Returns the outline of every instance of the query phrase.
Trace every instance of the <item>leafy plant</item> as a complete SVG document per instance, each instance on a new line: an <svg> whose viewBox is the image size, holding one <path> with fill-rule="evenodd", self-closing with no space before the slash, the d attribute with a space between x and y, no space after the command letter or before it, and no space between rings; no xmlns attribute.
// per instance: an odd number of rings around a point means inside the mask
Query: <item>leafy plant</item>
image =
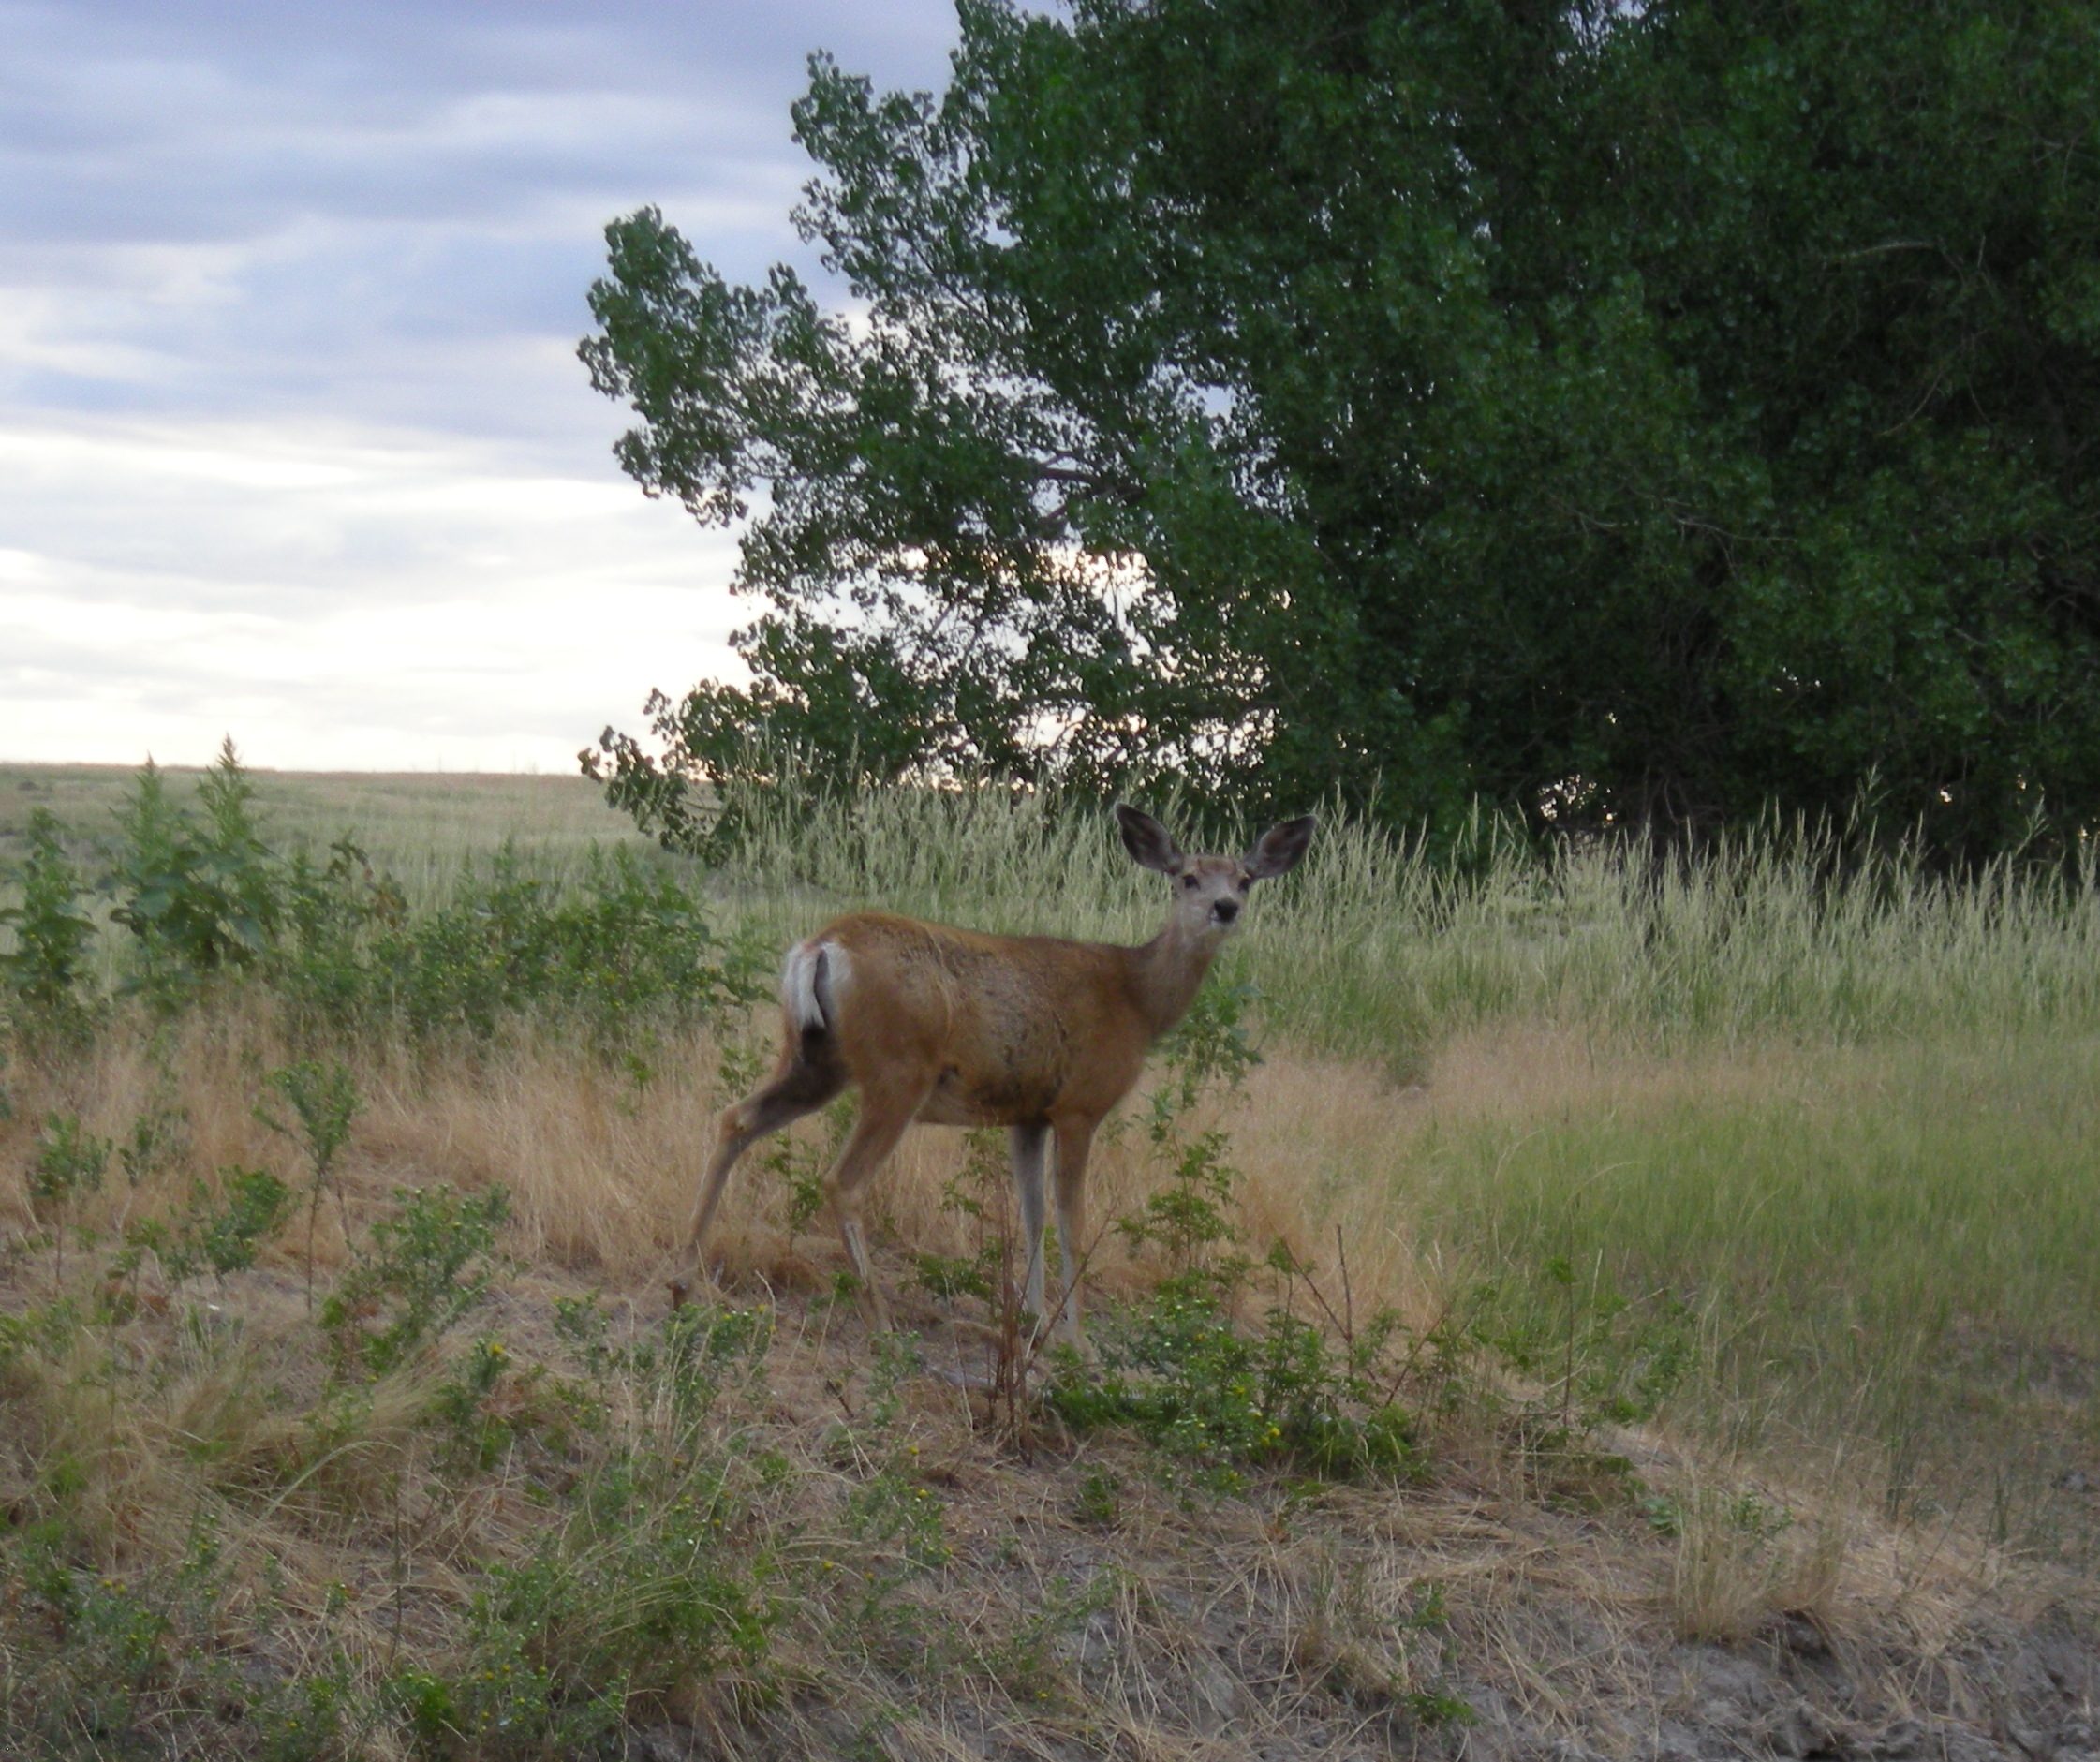
<svg viewBox="0 0 2100 1762"><path fill-rule="evenodd" d="M368 1241L320 1309L320 1324L331 1333L338 1368L377 1377L394 1369L441 1335L481 1300L493 1278L495 1232L509 1213L508 1196L500 1187L469 1197L443 1185L428 1189L396 1188L394 1213L374 1223Z"/></svg>
<svg viewBox="0 0 2100 1762"><path fill-rule="evenodd" d="M627 1047L659 1026L707 1019L759 996L763 959L751 945L724 943L712 930L698 893L666 871L646 869L630 851L591 852L579 883L566 890L532 874L508 843L482 875L469 871L448 902L422 917L407 919L377 939L372 958L377 1006L420 1036L454 1032L487 1041L504 1021L527 1014L579 1022L603 1054Z"/></svg>
<svg viewBox="0 0 2100 1762"><path fill-rule="evenodd" d="M932 1297L947 1302L963 1296L992 1301L1010 1274L1013 1245L1008 1226L1009 1163L1001 1134L977 1130L967 1134L962 1168L943 1185L942 1208L968 1222L975 1237L971 1252L961 1257L922 1251L914 1256L913 1281Z"/></svg>
<svg viewBox="0 0 2100 1762"><path fill-rule="evenodd" d="M339 1213L343 1203L333 1182L334 1162L347 1141L361 1102L351 1072L340 1062L309 1059L271 1072L265 1079L266 1088L288 1103L292 1117L289 1122L259 1102L255 1117L272 1131L299 1144L306 1154L310 1173L305 1251L306 1290L309 1309L313 1298L315 1238L318 1208L323 1192L335 1192ZM347 1214L342 1219L346 1240L349 1233Z"/></svg>
<svg viewBox="0 0 2100 1762"><path fill-rule="evenodd" d="M283 865L265 841L256 792L229 736L197 788L202 822L170 799L164 775L150 762L137 777L132 793L119 816L119 843L112 881L119 901L111 915L132 933L136 970L133 986L162 1011L172 1010L221 974L246 972L260 967L280 926L285 908Z"/></svg>
<svg viewBox="0 0 2100 1762"><path fill-rule="evenodd" d="M66 1222L80 1200L98 1190L114 1148L113 1142L89 1133L77 1115L54 1113L48 1115L37 1140L37 1152L30 1170L29 1189L32 1199L58 1214L52 1232L55 1276L63 1281Z"/></svg>
<svg viewBox="0 0 2100 1762"><path fill-rule="evenodd" d="M134 1118L129 1131L118 1148L118 1158L128 1183L135 1188L155 1174L177 1165L186 1152L189 1138L187 1109L170 1098L165 1073L144 1109Z"/></svg>
<svg viewBox="0 0 2100 1762"><path fill-rule="evenodd" d="M1161 1449L1201 1464L1220 1489L1235 1487L1245 1467L1286 1466L1327 1478L1414 1479L1426 1473L1426 1457L1412 1417L1392 1399L1393 1389L1372 1374L1374 1356L1339 1355L1316 1325L1277 1310L1254 1331L1240 1325L1220 1303L1211 1281L1187 1278L1168 1281L1145 1303L1124 1315L1104 1319L1096 1329L1097 1366L1087 1370L1068 1365L1048 1396L1055 1412L1073 1426L1129 1425Z"/></svg>
<svg viewBox="0 0 2100 1762"><path fill-rule="evenodd" d="M85 1032L93 1010L88 993L95 924L81 903L84 883L66 851L61 824L48 807L33 810L26 828L27 856L9 875L22 892L20 904L0 908L0 925L12 927L15 946L0 951L0 980L27 1029L74 1039Z"/></svg>
<svg viewBox="0 0 2100 1762"><path fill-rule="evenodd" d="M1642 1423L1651 1418L1695 1365L1695 1345L1691 1314L1680 1301L1665 1291L1635 1303L1594 1267L1586 1279L1566 1256L1554 1255L1542 1267L1542 1289L1532 1293L1485 1286L1477 1296L1480 1340L1517 1371L1545 1380L1538 1394L1521 1405L1521 1427L1533 1450L1547 1455L1576 1452L1599 1427Z"/></svg>
<svg viewBox="0 0 2100 1762"><path fill-rule="evenodd" d="M231 1167L219 1170L217 1191L200 1180L193 1184L189 1206L165 1238L160 1256L170 1276L181 1280L208 1269L223 1287L226 1275L253 1266L259 1244L276 1228L290 1199L290 1189L269 1170Z"/></svg>
<svg viewBox="0 0 2100 1762"><path fill-rule="evenodd" d="M1067 1360L1050 1397L1054 1409L1073 1425L1129 1424L1161 1448L1202 1463L1219 1487L1235 1486L1243 1467L1285 1463L1323 1476L1407 1478L1424 1472L1413 1419L1395 1401L1400 1376L1388 1360L1398 1331L1397 1317L1382 1315L1359 1331L1350 1312L1301 1316L1289 1301L1270 1307L1260 1328L1250 1328L1237 1316L1256 1267L1246 1255L1230 1251L1239 1236L1230 1213L1238 1180L1222 1130L1191 1131L1188 1118L1215 1088L1235 1090L1258 1058L1245 1029L1252 987L1225 983L1205 991L1165 1052L1145 1127L1153 1154L1166 1163L1166 1183L1116 1226L1134 1247L1162 1253L1169 1273L1145 1303L1097 1323L1095 1366ZM1287 1297L1301 1288L1319 1296L1310 1273L1279 1247L1265 1265L1283 1279Z"/></svg>
<svg viewBox="0 0 2100 1762"><path fill-rule="evenodd" d="M378 943L406 930L409 913L404 890L393 877L377 870L362 848L348 833L330 845L327 862L318 865L305 850L294 851L285 872L285 908L272 978L291 1003L296 1022L310 1034L326 1029L372 1030L386 1019L380 1001Z"/></svg>
<svg viewBox="0 0 2100 1762"><path fill-rule="evenodd" d="M1235 1093L1259 1058L1249 1038L1245 1018L1256 994L1251 985L1220 977L1204 988L1163 1051L1144 1127L1156 1161L1166 1166L1166 1184L1148 1197L1139 1213L1117 1220L1117 1229L1135 1247L1153 1246L1164 1252L1171 1272L1185 1278L1210 1262L1210 1277L1220 1286L1231 1285L1248 1269L1245 1260L1220 1254L1237 1236L1228 1215L1239 1177L1227 1160L1229 1138L1221 1130L1191 1131L1188 1119L1207 1091L1219 1086Z"/></svg>

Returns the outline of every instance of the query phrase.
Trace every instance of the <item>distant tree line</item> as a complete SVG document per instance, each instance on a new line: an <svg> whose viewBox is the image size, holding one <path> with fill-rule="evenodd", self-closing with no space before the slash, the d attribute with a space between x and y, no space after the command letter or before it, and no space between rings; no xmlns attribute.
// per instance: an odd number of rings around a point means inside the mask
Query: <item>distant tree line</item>
<svg viewBox="0 0 2100 1762"><path fill-rule="evenodd" d="M736 585L758 611L735 641L751 678L653 700L655 742L611 732L584 759L649 825L687 837L702 819L688 779L735 783L791 761L820 780L876 781L955 770L1140 790L1161 774L1251 815L1335 797L1386 821L1449 826L1478 798L1563 827L1634 823L1693 837L1765 812L1842 816L1869 788L1883 816L1958 861L2100 825L2100 11L2078 0L1986 6L1914 0L1355 3L1352 0L1078 0L1054 16L960 0L961 40L944 93L884 95L819 54L793 124L819 170L796 219L851 303L831 310L791 269L732 286L653 208L615 221L583 354L597 387L637 413L617 455L642 487L743 533Z"/></svg>

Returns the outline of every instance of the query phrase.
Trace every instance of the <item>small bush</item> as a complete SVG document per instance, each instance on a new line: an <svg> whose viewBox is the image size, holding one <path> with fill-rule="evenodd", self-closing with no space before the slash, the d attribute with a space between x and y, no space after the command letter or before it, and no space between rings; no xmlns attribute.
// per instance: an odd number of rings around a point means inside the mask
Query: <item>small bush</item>
<svg viewBox="0 0 2100 1762"><path fill-rule="evenodd" d="M127 985L165 1013L178 1008L220 975L246 973L260 968L284 920L283 863L266 843L252 784L229 738L197 789L203 822L170 799L163 775L149 761L119 817L119 846L111 881L119 899L111 916L133 934L133 972Z"/></svg>
<svg viewBox="0 0 2100 1762"><path fill-rule="evenodd" d="M761 958L750 949L727 947L712 931L697 894L666 871L650 872L627 850L608 857L594 849L579 884L564 890L528 873L512 847L505 845L483 876L469 870L447 904L382 934L373 949L374 983L377 1011L421 1037L455 1031L480 1041L494 1037L504 1021L523 1013L580 1024L597 1044L613 1050L659 1026L706 1019L759 996Z"/></svg>
<svg viewBox="0 0 2100 1762"><path fill-rule="evenodd" d="M223 1284L227 1274L253 1266L259 1245L277 1227L291 1196L286 1184L268 1170L231 1167L220 1170L217 1193L202 1180L192 1184L190 1206L165 1239L160 1257L170 1277L181 1280L207 1270Z"/></svg>
<svg viewBox="0 0 2100 1762"><path fill-rule="evenodd" d="M478 1197L463 1196L447 1185L427 1189L395 1189L396 1213L374 1224L370 1242L321 1308L320 1323L331 1333L338 1368L380 1376L403 1364L418 1350L439 1337L481 1300L493 1278L495 1231L508 1214L508 1196L499 1187Z"/></svg>
<svg viewBox="0 0 2100 1762"><path fill-rule="evenodd" d="M54 1113L48 1116L37 1141L37 1153L30 1169L29 1189L32 1199L53 1215L52 1231L56 1276L63 1278L65 1233L80 1198L98 1191L115 1145L87 1132L78 1116Z"/></svg>
<svg viewBox="0 0 2100 1762"><path fill-rule="evenodd" d="M308 1043L332 1032L489 1042L519 1021L581 1033L606 1057L627 1057L662 1029L710 1018L760 996L772 950L724 942L713 930L697 886L621 849L609 856L594 848L578 881L562 885L536 873L508 842L482 869L469 865L440 904L411 912L403 889L348 835L330 845L326 860L272 845L250 781L229 740L197 789L198 812L175 802L161 773L149 762L120 813L108 885L116 897L111 918L130 934L124 990L170 1015L217 984L259 982L286 1001L292 1031ZM32 843L33 889L9 920L27 911L9 982L22 996L77 996L84 986L93 924L69 902L80 890L57 845L56 822L41 813L42 843Z"/></svg>
<svg viewBox="0 0 2100 1762"><path fill-rule="evenodd" d="M1207 1281L1170 1280L1145 1304L1097 1327L1098 1365L1089 1372L1061 1376L1049 1395L1054 1411L1077 1429L1111 1423L1131 1426L1156 1446L1205 1466L1220 1488L1236 1487L1240 1469L1266 1466L1287 1467L1325 1478L1414 1480L1426 1473L1426 1460L1413 1421L1363 1369L1337 1351L1318 1325L1277 1309L1257 1331L1236 1324Z"/></svg>
<svg viewBox="0 0 2100 1762"><path fill-rule="evenodd" d="M0 925L12 928L14 946L0 952L0 978L12 1014L30 1035L75 1039L85 1032L93 1017L89 984L96 927L81 903L83 881L66 851L60 824L49 809L39 807L29 817L27 857L9 876L22 889L21 904L0 909Z"/></svg>

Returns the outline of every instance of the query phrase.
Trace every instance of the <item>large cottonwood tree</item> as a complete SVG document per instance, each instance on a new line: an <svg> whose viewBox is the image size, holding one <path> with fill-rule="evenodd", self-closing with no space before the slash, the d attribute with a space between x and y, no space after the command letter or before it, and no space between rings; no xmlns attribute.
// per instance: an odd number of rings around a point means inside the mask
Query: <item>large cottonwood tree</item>
<svg viewBox="0 0 2100 1762"><path fill-rule="evenodd" d="M584 353L597 385L638 414L618 455L642 486L744 530L737 585L759 607L740 644L753 681L657 701L663 758L613 733L590 759L653 823L683 829L681 776L733 777L788 745L821 775L883 778L944 765L1123 786L1162 768L1250 811L1336 794L1396 819L1449 818L1476 795L1536 815L1710 828L1761 810L1841 811L1871 777L1886 808L1954 855L2001 849L2035 817L2091 825L2100 801L2100 12L2073 0L1989 7L1900 0L1378 4L1290 0L1083 0L1052 17L964 0L952 81L940 95L884 95L819 55L793 121L818 169L798 222L848 298L826 303L790 268L732 287L654 209L614 222Z"/></svg>

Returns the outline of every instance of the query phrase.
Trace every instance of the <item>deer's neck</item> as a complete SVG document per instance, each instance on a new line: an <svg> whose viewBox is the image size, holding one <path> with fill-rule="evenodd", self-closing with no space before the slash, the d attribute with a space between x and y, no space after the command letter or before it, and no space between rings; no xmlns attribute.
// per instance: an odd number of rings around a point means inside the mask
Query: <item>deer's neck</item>
<svg viewBox="0 0 2100 1762"><path fill-rule="evenodd" d="M1218 950L1219 938L1185 935L1172 923L1149 942L1130 951L1133 997L1154 1041L1173 1029L1188 1012Z"/></svg>

